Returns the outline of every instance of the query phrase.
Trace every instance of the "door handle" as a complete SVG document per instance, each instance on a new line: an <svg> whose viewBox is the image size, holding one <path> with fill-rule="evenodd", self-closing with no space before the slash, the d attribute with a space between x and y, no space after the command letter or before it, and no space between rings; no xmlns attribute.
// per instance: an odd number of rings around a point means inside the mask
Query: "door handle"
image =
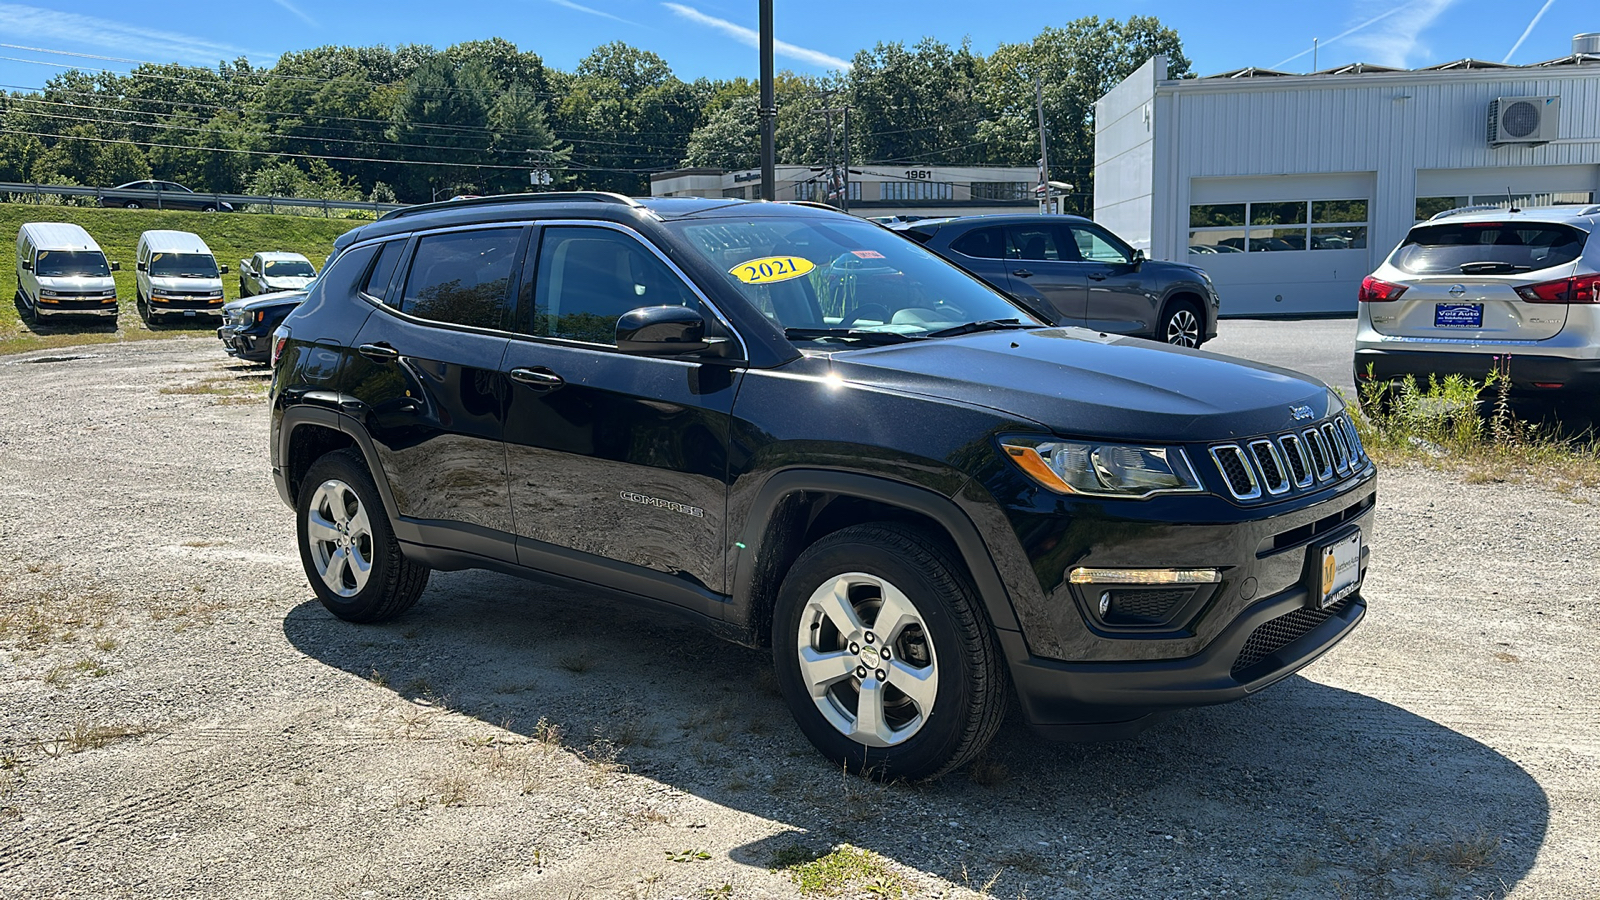
<svg viewBox="0 0 1600 900"><path fill-rule="evenodd" d="M512 368L508 374L513 381L541 391L549 391L560 387L566 383L562 377L546 368Z"/></svg>
<svg viewBox="0 0 1600 900"><path fill-rule="evenodd" d="M1031 277L1034 273L1026 269L1019 269L1014 271L1010 274L1020 277L1026 278Z"/></svg>
<svg viewBox="0 0 1600 900"><path fill-rule="evenodd" d="M397 360L400 355L396 349L386 343L380 342L360 345L357 349L358 353L364 357L375 362L391 362Z"/></svg>
<svg viewBox="0 0 1600 900"><path fill-rule="evenodd" d="M1091 273L1087 276L1090 280L1099 281L1104 281L1108 276L1104 273Z"/></svg>

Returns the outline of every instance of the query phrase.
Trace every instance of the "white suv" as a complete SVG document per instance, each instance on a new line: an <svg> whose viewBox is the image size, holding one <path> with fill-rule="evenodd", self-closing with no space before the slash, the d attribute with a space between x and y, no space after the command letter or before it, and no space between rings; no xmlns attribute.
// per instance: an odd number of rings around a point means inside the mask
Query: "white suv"
<svg viewBox="0 0 1600 900"><path fill-rule="evenodd" d="M1600 391L1600 239L1593 236L1600 225L1600 205L1526 209L1480 208L1447 211L1413 227L1403 241L1360 286L1354 366L1357 385L1396 380L1413 374L1424 386L1430 374L1442 377L1455 372L1480 381L1498 365L1509 371L1512 392L1592 404Z"/></svg>

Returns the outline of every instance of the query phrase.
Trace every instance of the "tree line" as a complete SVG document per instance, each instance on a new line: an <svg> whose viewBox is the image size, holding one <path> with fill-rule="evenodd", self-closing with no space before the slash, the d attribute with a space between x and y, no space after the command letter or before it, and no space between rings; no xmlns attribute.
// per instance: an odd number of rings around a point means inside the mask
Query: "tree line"
<svg viewBox="0 0 1600 900"><path fill-rule="evenodd" d="M758 84L746 78L681 80L659 55L615 41L596 48L569 73L546 65L539 55L498 38L457 44L441 51L428 46L322 47L285 54L269 69L241 60L212 67L143 63L126 74L77 68L51 77L40 91L0 93L0 181L108 186L154 176L207 192L419 202L460 193L502 193L548 186L649 194L649 173L686 166L753 168L759 160ZM1093 16L1046 28L1027 42L1001 45L987 55L927 38L911 46L884 42L856 54L848 71L817 75L782 72L776 81L778 161L785 164L822 165L838 160L843 143L842 110L850 109L850 157L862 163L1035 165L1039 154L1035 85L1042 87L1052 178L1074 182L1086 197L1093 155L1093 102L1152 55L1167 54L1171 77L1186 76L1190 68L1177 33L1150 16L1102 20Z"/></svg>

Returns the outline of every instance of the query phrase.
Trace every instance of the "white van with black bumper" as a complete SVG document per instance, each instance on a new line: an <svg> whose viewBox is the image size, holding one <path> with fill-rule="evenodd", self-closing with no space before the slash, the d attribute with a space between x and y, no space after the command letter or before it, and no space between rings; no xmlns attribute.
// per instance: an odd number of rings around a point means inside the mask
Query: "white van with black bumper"
<svg viewBox="0 0 1600 900"><path fill-rule="evenodd" d="M219 266L212 252L202 239L193 233L165 230L142 232L138 242L136 271L136 303L141 316L147 324L170 318L191 318L202 315L216 317L223 316L224 293L221 275L228 273L228 266Z"/></svg>
<svg viewBox="0 0 1600 900"><path fill-rule="evenodd" d="M119 266L108 260L98 244L81 226L69 223L27 223L20 227L16 243L17 298L24 315L36 320L61 315L109 317L114 320L118 311L116 289L112 274Z"/></svg>

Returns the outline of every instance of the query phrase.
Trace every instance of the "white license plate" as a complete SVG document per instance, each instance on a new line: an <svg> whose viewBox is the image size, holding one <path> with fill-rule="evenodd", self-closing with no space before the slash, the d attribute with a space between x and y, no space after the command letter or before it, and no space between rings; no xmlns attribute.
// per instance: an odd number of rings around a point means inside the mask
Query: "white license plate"
<svg viewBox="0 0 1600 900"><path fill-rule="evenodd" d="M1357 531L1346 538L1322 548L1319 564L1319 588L1317 608L1324 609L1333 605L1358 590L1360 583L1361 532Z"/></svg>

